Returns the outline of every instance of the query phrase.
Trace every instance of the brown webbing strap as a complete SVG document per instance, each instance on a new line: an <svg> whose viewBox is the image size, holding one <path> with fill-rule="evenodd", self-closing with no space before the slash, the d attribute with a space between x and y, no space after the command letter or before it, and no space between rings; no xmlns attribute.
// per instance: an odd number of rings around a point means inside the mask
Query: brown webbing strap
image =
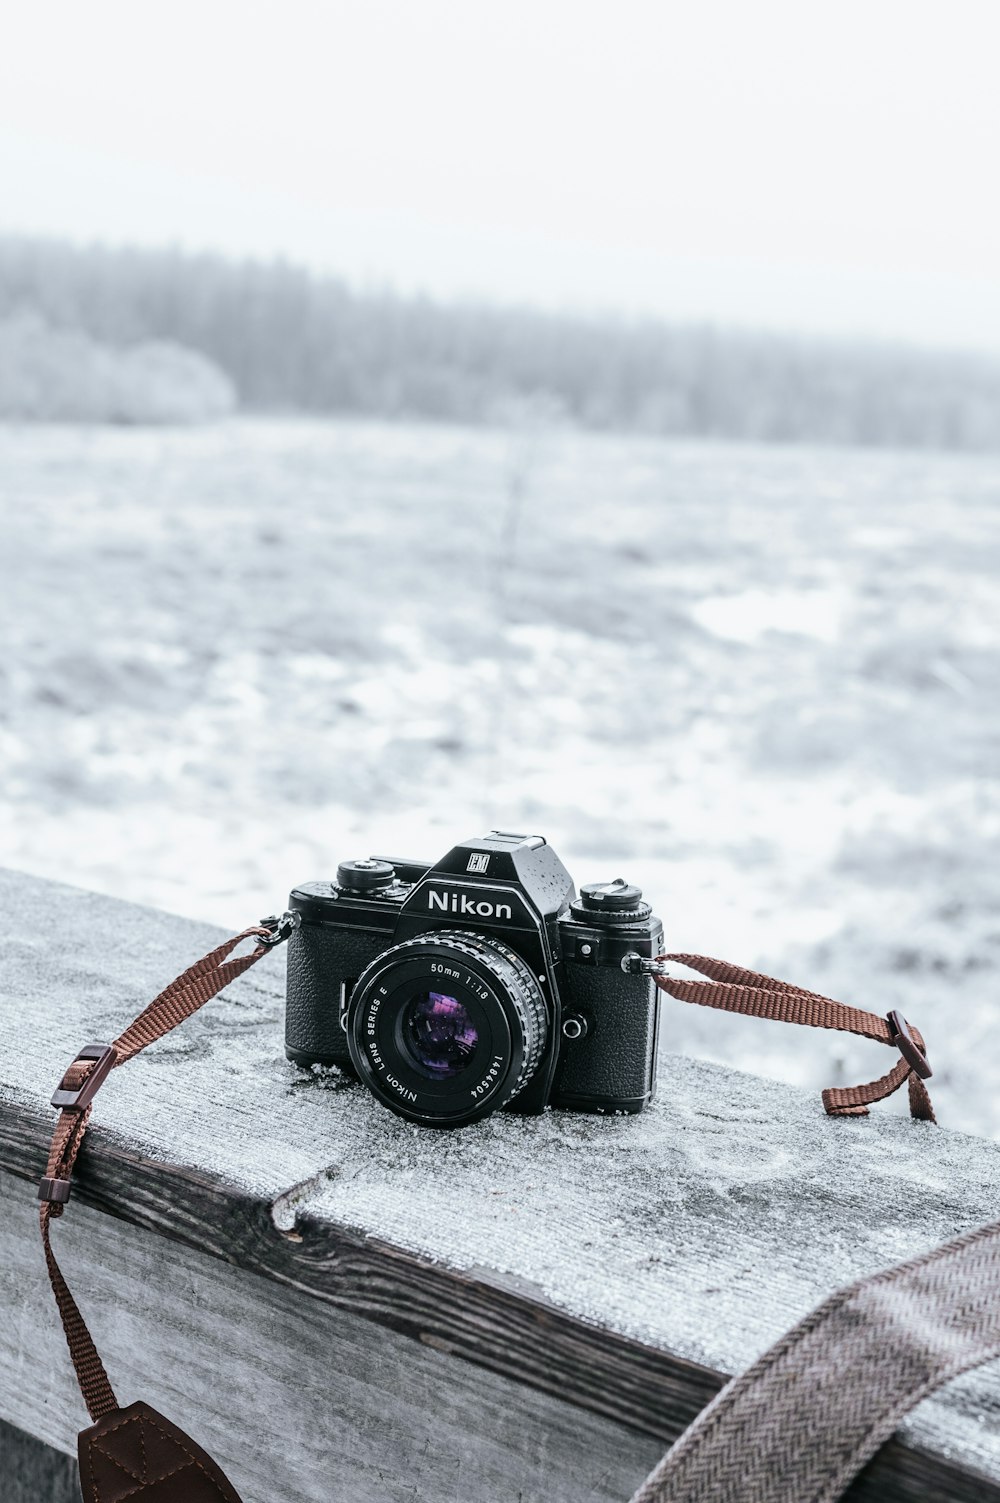
<svg viewBox="0 0 1000 1503"><path fill-rule="evenodd" d="M855 1475L920 1400L957 1375L1000 1355L1000 1222L944 1244L933 1251L840 1290L808 1316L713 1400L670 1450L633 1497L632 1503L835 1503Z"/></svg>
<svg viewBox="0 0 1000 1503"><path fill-rule="evenodd" d="M108 1073L175 1028L268 952L275 940L271 928L261 926L248 929L226 941L189 968L153 1000L111 1046L88 1046L67 1070L52 1103L62 1106L52 1138L45 1175L40 1183L40 1227L47 1268L81 1391L91 1418L96 1421L119 1409L118 1402L85 1322L58 1266L50 1241L50 1221L60 1216L69 1197L72 1171L85 1134L92 1108L89 1101ZM230 960L231 953L243 940L253 937L261 941L251 953Z"/></svg>
<svg viewBox="0 0 1000 1503"><path fill-rule="evenodd" d="M837 1295L711 1404L636 1494L633 1503L827 1503L840 1494L829 1477L848 1478L918 1398L951 1375L1000 1351L1000 1232L997 1226ZM81 1435L82 1477L88 1503L119 1495L101 1490L100 1455L121 1468L108 1446L129 1449L131 1428L170 1444L157 1476L144 1470L136 1494L178 1477L177 1488L157 1497L194 1497L181 1474L196 1466L209 1490L197 1496L240 1503L233 1487L204 1452L145 1404L121 1410L88 1329L59 1268L51 1246L50 1225L69 1199L72 1173L89 1122L92 1098L108 1074L189 1017L278 943L285 920L266 920L223 943L177 978L146 1007L112 1045L88 1045L68 1068L52 1101L60 1110L40 1188L40 1225L46 1264L77 1378L95 1428ZM833 1115L861 1114L908 1079L912 1115L935 1120L922 1079L930 1076L922 1036L896 1012L884 1018L722 961L679 953L640 963L664 992L679 999L743 1014L851 1032L897 1048L903 1058L885 1076L869 1085L823 1091L824 1106ZM856 1386L864 1401L829 1403L832 1362L854 1361L879 1378ZM827 1446L805 1443L800 1416L815 1408L826 1379L823 1415L839 1414ZM935 1345L926 1334L926 1312L915 1304L927 1298L936 1291L942 1330ZM776 1479L770 1490L748 1479L747 1455L770 1457L758 1474ZM995 1306L989 1331L969 1320L988 1290ZM701 972L702 981L663 974L668 962ZM231 960L235 946L254 936L259 942L251 953ZM901 1308L920 1335L908 1345ZM829 1355L838 1340L849 1348L846 1357ZM812 1464L823 1488L809 1490ZM821 1418L814 1415L810 1435L822 1435ZM865 1330L876 1333L861 1352ZM829 1461L837 1445L839 1471ZM784 1492L777 1479L793 1479Z"/></svg>
<svg viewBox="0 0 1000 1503"><path fill-rule="evenodd" d="M693 954L662 954L649 968L658 986L667 994L679 1000L751 1016L821 1028L849 1032L899 1049L901 1058L886 1075L868 1084L850 1087L830 1087L822 1092L823 1107L832 1116L867 1115L869 1105L890 1095L907 1081L911 1115L922 1120L937 1121L923 1080L931 1076L922 1035L895 1011L885 1018L724 961ZM666 963L675 963L700 973L706 980L680 978L664 974L661 968Z"/></svg>

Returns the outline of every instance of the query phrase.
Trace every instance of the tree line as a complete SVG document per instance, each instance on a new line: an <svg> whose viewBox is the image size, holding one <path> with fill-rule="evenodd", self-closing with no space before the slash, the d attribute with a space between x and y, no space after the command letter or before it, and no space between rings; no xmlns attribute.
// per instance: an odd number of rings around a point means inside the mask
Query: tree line
<svg viewBox="0 0 1000 1503"><path fill-rule="evenodd" d="M232 383L242 408L265 412L336 413L483 423L525 403L584 428L771 441L1000 449L1000 363L981 356L667 323L660 320L547 312L358 289L283 261L234 261L221 256L8 237L0 240L0 321L35 316L57 332L76 332L112 350L159 341L200 354Z"/></svg>

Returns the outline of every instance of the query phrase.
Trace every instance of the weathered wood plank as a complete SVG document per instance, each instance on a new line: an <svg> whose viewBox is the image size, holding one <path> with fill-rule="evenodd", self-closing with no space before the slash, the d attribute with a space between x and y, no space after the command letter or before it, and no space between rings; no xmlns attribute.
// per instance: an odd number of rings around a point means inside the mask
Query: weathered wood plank
<svg viewBox="0 0 1000 1503"><path fill-rule="evenodd" d="M277 1232L269 1206L205 1174L145 1160L112 1141L96 1127L79 1162L79 1186L73 1200L187 1244L202 1252L269 1276L306 1294L353 1312L428 1346L509 1376L659 1438L678 1434L721 1385L722 1375L666 1353L650 1351L643 1343L574 1319L515 1278L483 1268L469 1272L427 1262L394 1245L304 1213L290 1233ZM35 1182L43 1169L51 1120L22 1110L12 1120L0 1109L0 1166ZM53 1234L58 1238L70 1221L67 1216Z"/></svg>
<svg viewBox="0 0 1000 1503"><path fill-rule="evenodd" d="M660 1102L642 1118L622 1122L553 1113L540 1120L502 1115L463 1133L432 1135L399 1122L356 1088L295 1072L280 1056L282 967L267 959L205 1013L113 1077L100 1099L76 1199L286 1288L291 1310L314 1310L316 1319L361 1320L373 1339L422 1356L432 1351L464 1381L529 1389L632 1438L636 1480L659 1442L671 1440L718 1386L835 1286L993 1217L1000 1183L998 1147L882 1116L866 1122L829 1122L810 1097L767 1082L667 1056ZM0 1047L0 1167L26 1179L38 1173L52 1119L44 1101L80 1042L114 1035L146 998L218 937L212 929L0 872L8 928L0 939L5 1041ZM927 1402L851 1494L881 1500L1000 1498L1000 1375L986 1368Z"/></svg>
<svg viewBox="0 0 1000 1503"><path fill-rule="evenodd" d="M656 1459L660 1445L572 1405L468 1365L347 1311L300 1297L300 1293L134 1226L125 1238L116 1222L84 1205L59 1231L61 1247L122 1400L142 1396L193 1434L218 1459L248 1503L401 1503L422 1497L441 1503L518 1499L523 1503L621 1503ZM34 1207L0 1175L4 1219L0 1232L0 1296L6 1309L17 1298L20 1320L31 1333L30 1355L0 1342L0 1389L7 1418L52 1446L69 1449L84 1418L35 1246Z"/></svg>
<svg viewBox="0 0 1000 1503"><path fill-rule="evenodd" d="M82 1503L75 1460L63 1452L48 1446L34 1437L0 1419L0 1503Z"/></svg>
<svg viewBox="0 0 1000 1503"><path fill-rule="evenodd" d="M504 1290L463 1279L447 1281L449 1270L425 1269L394 1249L345 1238L333 1246L329 1227L317 1227L317 1245L305 1247L305 1267L292 1279L287 1262L255 1256L241 1224L246 1203L198 1177L151 1164L137 1182L121 1154L101 1147L79 1198L94 1207L226 1261L238 1250L240 1267L257 1269L309 1296L413 1338L417 1346L462 1359L458 1371L474 1392L486 1392L469 1363L512 1378L517 1388L530 1387L616 1422L626 1430L655 1437L654 1455L673 1440L725 1379L604 1332L594 1348L591 1330L562 1329L558 1310L528 1319ZM1000 1485L989 1477L902 1442L892 1442L859 1480L849 1496L861 1503L912 1503L930 1496L965 1503L1000 1498ZM23 1222L24 1207L34 1204L0 1177L6 1232L0 1239L0 1262L11 1274L11 1289L0 1294L0 1309L20 1299L32 1277L40 1287L36 1314L51 1343L48 1359L63 1376L66 1404L80 1410L35 1248L34 1214ZM175 1320L169 1300L159 1298L158 1253L148 1255L146 1268L133 1288L154 1290L148 1318L153 1347L146 1343L141 1367L133 1368L130 1351L105 1355L116 1373L137 1371L135 1391L150 1397L160 1339L172 1337ZM238 1281L243 1319L239 1345L255 1345L267 1317L249 1299L247 1281ZM130 1238L111 1234L105 1274L112 1279ZM186 1404L195 1424L197 1413L189 1391L186 1399L172 1387L165 1393L152 1389L154 1404ZM72 1261L75 1285L92 1274L92 1254L86 1249ZM180 1224L190 1229L179 1238L169 1215L183 1196ZM395 1396L382 1391L372 1411L383 1414ZM637 1433L631 1451L639 1458L650 1454ZM951 1426L939 1424L946 1451L954 1442ZM307 1229L292 1246L297 1256L311 1240ZM588 1420L585 1445L591 1448L599 1437ZM981 1395L974 1392L970 1411L981 1419ZM61 1241L72 1225L68 1217L54 1233ZM38 1416L30 1407L20 1422L38 1425ZM212 1351L218 1351L214 1328L204 1335ZM475 1448L475 1429L464 1431L466 1446ZM232 1224L238 1235L227 1247L226 1228ZM142 1186L138 1202L132 1199L135 1184ZM0 1367L0 1403L6 1386Z"/></svg>

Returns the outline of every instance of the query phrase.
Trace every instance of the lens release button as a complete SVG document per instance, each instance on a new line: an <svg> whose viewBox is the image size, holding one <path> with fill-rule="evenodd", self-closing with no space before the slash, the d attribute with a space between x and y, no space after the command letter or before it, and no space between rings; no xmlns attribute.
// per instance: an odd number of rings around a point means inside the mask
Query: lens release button
<svg viewBox="0 0 1000 1503"><path fill-rule="evenodd" d="M576 961L583 964L596 965L600 964L603 958L602 953L603 946L601 940L592 934L588 936L575 935L574 948L572 958Z"/></svg>

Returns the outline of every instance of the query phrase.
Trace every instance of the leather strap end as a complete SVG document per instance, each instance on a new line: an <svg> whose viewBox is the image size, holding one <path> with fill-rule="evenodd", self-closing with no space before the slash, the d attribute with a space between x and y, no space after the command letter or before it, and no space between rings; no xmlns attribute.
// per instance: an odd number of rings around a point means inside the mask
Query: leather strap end
<svg viewBox="0 0 1000 1503"><path fill-rule="evenodd" d="M213 1459L186 1434L145 1403L137 1402L124 1409L115 1409L78 1436L78 1451L84 1503L118 1503L125 1498L136 1503L242 1503L237 1492Z"/></svg>

